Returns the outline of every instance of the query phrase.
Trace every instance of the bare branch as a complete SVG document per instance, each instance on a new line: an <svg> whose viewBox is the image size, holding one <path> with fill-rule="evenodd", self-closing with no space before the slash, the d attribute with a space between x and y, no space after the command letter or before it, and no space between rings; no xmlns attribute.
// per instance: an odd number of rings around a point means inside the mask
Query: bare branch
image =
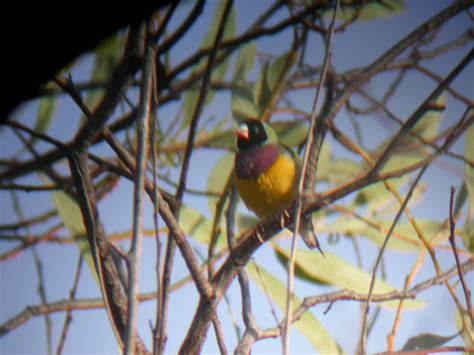
<svg viewBox="0 0 474 355"><path fill-rule="evenodd" d="M135 353L135 344L136 324L138 316L138 304L136 296L138 295L140 289L139 282L142 242L143 236L142 231L144 214L143 200L145 180L145 172L148 153L148 141L150 122L152 114L152 96L153 89L152 66L155 59L155 52L147 37L145 38L146 48L145 61L142 73L142 83L140 91L140 98L137 121L137 138L138 144L136 162L136 171L134 183L133 213L132 236L130 249L128 253L128 292L127 325L124 344L125 348L124 350L125 354L130 355ZM150 26L146 26L148 31Z"/></svg>
<svg viewBox="0 0 474 355"><path fill-rule="evenodd" d="M450 201L449 206L449 214L450 230L449 241L451 245L455 259L456 264L463 291L466 299L466 303L469 317L472 326L474 326L474 315L472 307L471 298L471 292L469 288L466 283L463 271L462 270L460 261L456 246L455 236L454 232L455 228L454 205L454 200L455 188L451 187Z"/></svg>
<svg viewBox="0 0 474 355"><path fill-rule="evenodd" d="M372 169L373 173L380 171L386 163L393 152L393 151L398 144L401 138L407 134L419 120L430 108L435 102L439 96L459 74L472 60L474 57L474 49L473 48L451 72L442 83L440 83L430 95L406 121L391 141L377 161L375 165Z"/></svg>
<svg viewBox="0 0 474 355"><path fill-rule="evenodd" d="M66 314L62 331L57 349L55 354L60 354L62 353L69 327L72 321L72 309L66 311ZM71 289L69 295L69 301L74 301L76 293L80 278L83 262L83 256L82 251L79 256L72 288Z"/></svg>
<svg viewBox="0 0 474 355"><path fill-rule="evenodd" d="M324 121L317 123L317 107L322 89L325 82L327 73L330 66L332 51L332 40L334 32L336 17L339 7L339 0L337 0L335 6L326 42L326 50L321 75L320 84L316 91L313 103L310 123L303 160L298 182L297 198L295 206L295 226L291 246L290 258L288 268L287 289L285 315L285 320L283 328L283 350L283 354L290 354L290 338L291 334L290 319L292 299L294 284L294 275L296 252L296 241L297 235L300 229L301 214L302 208L304 202L303 195L313 190L314 183L313 179L315 172L308 174L307 171L316 170L320 150L325 133L328 129L321 129L324 125ZM317 240L305 241L307 245L320 248ZM316 238L314 231L310 231L313 238ZM311 157L311 165L310 162L310 153L313 153ZM329 91L327 95L333 95ZM316 132L316 126L318 126L318 130ZM326 102L330 102L329 98Z"/></svg>
<svg viewBox="0 0 474 355"><path fill-rule="evenodd" d="M339 301L350 301L367 302L368 295L351 291L346 289L336 291L319 295L305 297L301 304L293 312L291 318L292 323L297 321L308 311L313 307L325 303L333 303ZM457 268L454 267L442 274L426 280L417 284L408 290L399 291L395 290L388 293L372 295L371 302L376 303L386 302L395 300L414 299L422 292L427 290L437 285L441 285L451 278L457 276ZM254 342L262 339L280 337L283 324L283 320L277 327L265 329L265 330L258 329L254 337ZM468 272L474 270L474 260L472 259L462 264L462 268L463 272Z"/></svg>

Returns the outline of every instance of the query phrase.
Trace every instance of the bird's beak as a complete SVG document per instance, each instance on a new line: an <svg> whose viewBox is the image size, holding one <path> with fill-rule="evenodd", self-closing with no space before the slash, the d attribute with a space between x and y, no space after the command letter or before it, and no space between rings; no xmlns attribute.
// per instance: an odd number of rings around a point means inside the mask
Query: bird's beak
<svg viewBox="0 0 474 355"><path fill-rule="evenodd" d="M249 138L249 131L247 127L245 126L239 126L236 130L235 132L238 138L241 139L248 140Z"/></svg>

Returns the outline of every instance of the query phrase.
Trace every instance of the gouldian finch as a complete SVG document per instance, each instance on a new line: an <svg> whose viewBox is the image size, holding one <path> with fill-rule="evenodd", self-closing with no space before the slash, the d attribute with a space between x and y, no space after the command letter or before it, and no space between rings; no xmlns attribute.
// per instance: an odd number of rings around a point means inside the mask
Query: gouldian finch
<svg viewBox="0 0 474 355"><path fill-rule="evenodd" d="M262 220L266 220L274 218L282 211L292 206L296 198L301 161L298 155L289 147L279 142L275 131L265 122L255 119L248 119L241 123L235 131L237 152L235 156L235 179L239 195L247 207L251 210ZM311 215L301 217L299 232L308 248L317 248L321 251L320 247L312 226Z"/></svg>

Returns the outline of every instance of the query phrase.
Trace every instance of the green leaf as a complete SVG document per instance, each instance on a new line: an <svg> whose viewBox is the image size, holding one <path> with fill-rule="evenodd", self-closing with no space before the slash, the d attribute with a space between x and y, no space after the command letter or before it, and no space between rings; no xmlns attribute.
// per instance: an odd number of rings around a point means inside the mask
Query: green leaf
<svg viewBox="0 0 474 355"><path fill-rule="evenodd" d="M123 37L119 35L116 35L101 42L95 51L95 60L91 78L94 81L109 81L119 61L122 50L123 42ZM89 92L86 98L86 102L92 107L95 107L102 97L105 90L100 89L98 90L94 90Z"/></svg>
<svg viewBox="0 0 474 355"><path fill-rule="evenodd" d="M318 225L318 229L322 232L355 235L359 235L370 239L380 246L382 245L393 221L384 221L371 218L371 222L378 226L380 226L382 230L370 226L366 223L357 219L343 216L328 224ZM408 221L397 225L387 245L388 248L401 251L419 251L422 246L422 242L419 239L412 225ZM440 245L447 241L448 235L447 229L439 222L430 220L418 219L417 223L423 232L428 241L431 241L433 246Z"/></svg>
<svg viewBox="0 0 474 355"><path fill-rule="evenodd" d="M223 155L210 171L207 181L207 190L220 194L222 194L228 177L233 169L234 161L234 154L227 154ZM219 198L209 197L208 199L211 215L214 215L215 211L215 204Z"/></svg>
<svg viewBox="0 0 474 355"><path fill-rule="evenodd" d="M236 61L233 79L234 82L244 82L247 78L248 73L253 69L255 63L256 53L256 43L257 42L253 41L243 46L240 50Z"/></svg>
<svg viewBox="0 0 474 355"><path fill-rule="evenodd" d="M42 133L46 132L50 125L52 117L56 108L58 103L57 96L53 96L49 97L45 97L40 99L35 127L35 130Z"/></svg>
<svg viewBox="0 0 474 355"><path fill-rule="evenodd" d="M393 16L405 11L406 8L404 0L385 0L378 2L371 2L360 5L360 2L354 0L351 2L345 2L340 8L337 15L337 18L344 21L351 21L357 13L356 20L367 21ZM323 14L327 17L332 16L334 10L330 9Z"/></svg>
<svg viewBox="0 0 474 355"><path fill-rule="evenodd" d="M430 110L425 113L415 125L412 130L415 133L427 140L433 140L438 135L440 122L443 116L444 111L438 110ZM436 105L441 106L446 105L446 95L441 95L436 101ZM422 144L418 139L410 135L406 138L420 145Z"/></svg>
<svg viewBox="0 0 474 355"><path fill-rule="evenodd" d="M411 165L415 164L421 161L426 158L429 154L424 150L427 148L420 148L420 151L413 151L413 153L395 153L388 161L382 170L383 173L387 173L393 171L399 170Z"/></svg>
<svg viewBox="0 0 474 355"><path fill-rule="evenodd" d="M254 104L253 91L253 86L250 84L241 82L237 87L233 87L231 91L231 107L233 119L237 122L239 122L249 118L258 118L258 112Z"/></svg>
<svg viewBox="0 0 474 355"><path fill-rule="evenodd" d="M99 282L89 244L87 238L87 233L83 221L83 217L79 205L68 195L62 191L52 191L50 193L57 212L62 221L69 232L71 238L79 249L82 252L87 263L98 284ZM44 176L40 174L40 178L47 184L51 182Z"/></svg>
<svg viewBox="0 0 474 355"><path fill-rule="evenodd" d="M474 215L474 168L466 163L464 167L464 180L466 188L468 193L469 199L469 218ZM474 125L471 125L468 129L466 133L465 140L465 158L471 161L474 161ZM474 110L472 110L468 113L473 116Z"/></svg>
<svg viewBox="0 0 474 355"><path fill-rule="evenodd" d="M269 87L268 87L266 78L268 73L269 67L269 62L265 62L261 69L260 75L254 85L252 90L253 96L253 102L255 107L257 111L257 115L256 118L259 118L265 110L272 96L272 93Z"/></svg>
<svg viewBox="0 0 474 355"><path fill-rule="evenodd" d="M399 141L392 156L382 170L382 172L387 172L401 169L405 167L419 162L427 157L432 152L432 148L423 143L417 138L411 135L407 134ZM440 122L443 116L443 112L431 110L424 114L412 129L412 132L415 133L422 138L428 141L432 141L437 137L439 130ZM380 145L377 150L382 152L390 142L392 138L390 138ZM446 100L446 96L441 96L436 103L438 105L444 105Z"/></svg>
<svg viewBox="0 0 474 355"><path fill-rule="evenodd" d="M474 253L474 220L469 221L471 222L466 223L464 227L460 230L457 232L461 235L465 248L471 252Z"/></svg>
<svg viewBox="0 0 474 355"><path fill-rule="evenodd" d="M459 335L458 333L450 336L443 336L435 334L427 333L423 333L416 336L410 338L403 347L401 351L410 351L426 349L430 349L437 348L448 342Z"/></svg>
<svg viewBox="0 0 474 355"><path fill-rule="evenodd" d="M353 179L356 176L362 173L362 167L357 163L349 159L342 158L338 159L334 159L332 155L330 143L326 141L323 144L320 155L316 177L316 181L324 181L335 184L341 184Z"/></svg>
<svg viewBox="0 0 474 355"><path fill-rule="evenodd" d="M393 194L385 188L384 182L380 182L371 185L363 189L358 192L354 201L355 206L367 205L369 210L380 209L381 205L385 205L392 201L394 198ZM396 186L399 182L399 180L390 181Z"/></svg>
<svg viewBox="0 0 474 355"><path fill-rule="evenodd" d="M260 75L255 84L253 90L254 104L258 112L258 117L261 117L271 103L273 98L276 96L281 89L286 76L292 66L295 55L292 51L284 53L273 61L264 63L261 69Z"/></svg>
<svg viewBox="0 0 474 355"><path fill-rule="evenodd" d="M302 144L306 139L307 134L308 130L308 126L305 121L300 120L298 121L294 121L278 122L272 123L272 127L273 127L278 137L279 141L288 146L293 147Z"/></svg>
<svg viewBox="0 0 474 355"><path fill-rule="evenodd" d="M184 233L190 236L196 240L206 245L208 245L210 241L210 237L212 228L212 222L199 212L195 209L184 204L181 208L180 213L179 224ZM223 224L220 229L220 232L217 236L217 248L219 249L226 246L226 236L225 227Z"/></svg>
<svg viewBox="0 0 474 355"><path fill-rule="evenodd" d="M321 353L336 353L341 354L342 350L325 328L310 311L306 311L302 317L295 324L296 328L304 335L305 335L317 351ZM286 308L286 286L276 277L262 267L257 265L258 269L250 262L246 268L249 275L259 288L266 292L271 299L283 310ZM293 310L300 305L302 300L295 296L292 299Z"/></svg>
<svg viewBox="0 0 474 355"><path fill-rule="evenodd" d="M201 43L201 48L206 48L212 46L216 36L219 29L220 22L222 18L225 8L225 2L218 2L213 17L211 17L215 20L211 23L208 31L204 37ZM229 15L224 31L223 36L223 40L228 39L234 36L236 32L237 24L236 11L234 6L229 14Z"/></svg>
<svg viewBox="0 0 474 355"><path fill-rule="evenodd" d="M190 124L191 121L195 111L199 96L199 90L194 88L190 88L192 89L187 90L185 95L184 98L182 106L184 110L183 113L183 120L181 126L181 128L185 127ZM207 104L207 99L206 102Z"/></svg>
<svg viewBox="0 0 474 355"><path fill-rule="evenodd" d="M235 144L235 137L232 129L228 129L220 132L214 132L204 139L203 140L197 139L196 144L212 148L224 149L229 150L234 150Z"/></svg>
<svg viewBox="0 0 474 355"><path fill-rule="evenodd" d="M455 202L454 209L454 215L458 215L465 204L467 200L467 190L465 182L463 182L460 189L458 191Z"/></svg>
<svg viewBox="0 0 474 355"><path fill-rule="evenodd" d="M248 229L253 226L260 222L260 221L256 216L237 214L236 219L238 230L241 231Z"/></svg>
<svg viewBox="0 0 474 355"><path fill-rule="evenodd" d="M471 323L471 319L469 314L466 310L461 313L459 312L455 312L455 320L457 328L461 334L461 336L464 342L465 346L470 347L474 346L474 328L471 326L464 326L464 324L470 325Z"/></svg>
<svg viewBox="0 0 474 355"><path fill-rule="evenodd" d="M212 23L201 44L201 48L209 48L212 46L217 34L225 6L225 2L218 2L217 8L213 18L215 19ZM181 128L186 127L191 122L197 103L199 95L199 90L195 89L189 89L185 96L183 105L185 108L183 120ZM235 7L233 7L229 15L224 31L222 40L225 40L234 36L237 24L236 13ZM231 58L229 55L228 57L218 64L212 71L211 80L216 81L221 81L225 78ZM208 62L208 57L205 57L198 62L193 69L193 74L204 69ZM204 105L208 105L214 98L215 94L214 90L209 90L206 96Z"/></svg>
<svg viewBox="0 0 474 355"><path fill-rule="evenodd" d="M266 75L267 85L270 92L274 92L277 88L280 83L283 79L286 73L291 66L291 62L292 58L291 52L286 52L270 64Z"/></svg>
<svg viewBox="0 0 474 355"><path fill-rule="evenodd" d="M342 259L326 250L324 258L320 253L312 251L299 249L296 254L295 267L296 272L307 280L317 283L327 284L336 286L360 293L368 293L372 275L348 263ZM381 294L390 292L397 289L380 279L376 279L374 290L374 294ZM276 244L273 244L274 250L281 261L285 264L289 261L289 251L280 247ZM425 305L424 301L416 300L405 300L404 304L406 308L413 309L419 308ZM382 307L397 308L400 301L389 301L376 304Z"/></svg>
<svg viewBox="0 0 474 355"><path fill-rule="evenodd" d="M39 104L35 126L35 130L38 132L43 133L47 131L51 123L54 112L57 107L58 101L58 96L51 96L49 97L45 97L39 100ZM36 137L32 137L30 143L33 144L37 139Z"/></svg>
<svg viewBox="0 0 474 355"><path fill-rule="evenodd" d="M220 20L222 17L225 6L225 2L219 2L218 8L216 11L215 17L216 21L214 21L213 26L207 36L204 38L203 47L207 47L208 46L205 42L209 41L209 48L213 43L217 34L218 29ZM234 36L236 32L237 26L237 17L235 7L233 7L230 12L226 23L222 39L224 41ZM231 59L230 55L228 57L216 66L213 70L211 75L211 79L217 81L221 81L225 78ZM210 97L209 99L211 102L214 95L214 91L210 91L207 96ZM207 66L207 59L205 62Z"/></svg>

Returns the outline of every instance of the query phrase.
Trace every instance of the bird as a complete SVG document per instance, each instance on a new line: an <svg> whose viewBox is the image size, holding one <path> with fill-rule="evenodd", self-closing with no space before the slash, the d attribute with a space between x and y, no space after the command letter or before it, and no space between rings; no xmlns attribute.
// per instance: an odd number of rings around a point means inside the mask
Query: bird
<svg viewBox="0 0 474 355"><path fill-rule="evenodd" d="M236 152L234 162L234 176L239 196L249 210L253 211L259 219L264 221L274 218L293 205L297 196L298 183L301 165L301 159L295 151L278 140L277 135L270 125L258 119L247 119L240 123L235 131L236 139ZM309 249L317 248L324 256L313 228L311 215L302 215L298 232ZM294 225L288 228L294 231Z"/></svg>

